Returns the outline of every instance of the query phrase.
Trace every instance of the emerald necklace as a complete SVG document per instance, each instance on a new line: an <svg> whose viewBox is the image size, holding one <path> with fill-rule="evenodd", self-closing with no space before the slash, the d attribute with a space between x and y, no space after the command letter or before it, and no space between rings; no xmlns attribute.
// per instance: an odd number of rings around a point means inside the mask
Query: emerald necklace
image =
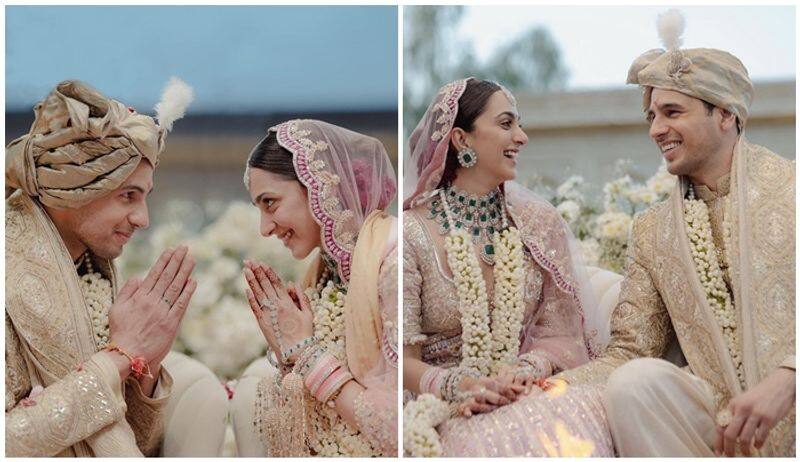
<svg viewBox="0 0 800 462"><path fill-rule="evenodd" d="M489 265L494 265L494 248L492 234L502 230L502 218L503 208L501 203L502 199L499 189L495 189L484 195L471 194L449 185L443 190L453 218L453 226L458 229L465 229L472 238L472 242L478 246L481 259ZM428 218L434 220L439 226L438 232L441 236L450 232L450 226L440 194L428 202Z"/></svg>

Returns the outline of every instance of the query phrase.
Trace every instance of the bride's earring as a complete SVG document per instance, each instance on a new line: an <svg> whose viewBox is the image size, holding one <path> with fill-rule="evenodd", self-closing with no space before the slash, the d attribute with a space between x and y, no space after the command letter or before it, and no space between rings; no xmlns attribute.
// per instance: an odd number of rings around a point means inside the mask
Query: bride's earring
<svg viewBox="0 0 800 462"><path fill-rule="evenodd" d="M469 168L473 166L477 163L477 153L472 149L468 147L465 147L458 152L457 157L458 161L461 166L465 168Z"/></svg>

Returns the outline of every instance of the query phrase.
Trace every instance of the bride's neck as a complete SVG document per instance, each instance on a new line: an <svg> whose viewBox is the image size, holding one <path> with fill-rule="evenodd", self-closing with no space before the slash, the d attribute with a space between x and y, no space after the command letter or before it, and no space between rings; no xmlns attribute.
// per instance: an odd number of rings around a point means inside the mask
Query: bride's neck
<svg viewBox="0 0 800 462"><path fill-rule="evenodd" d="M460 172L456 178L452 183L453 187L468 193L476 195L485 195L494 190L499 186L499 183L488 178L475 175L473 175L465 171L466 172Z"/></svg>

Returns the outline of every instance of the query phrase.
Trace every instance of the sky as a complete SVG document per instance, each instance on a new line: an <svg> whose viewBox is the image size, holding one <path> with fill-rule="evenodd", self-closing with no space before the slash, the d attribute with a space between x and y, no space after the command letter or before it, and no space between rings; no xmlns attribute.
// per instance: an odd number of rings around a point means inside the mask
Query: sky
<svg viewBox="0 0 800 462"><path fill-rule="evenodd" d="M656 28L657 15L670 7L606 6L515 6L509 7L487 6L469 6L466 10L457 32L459 40L471 40L478 58L485 59L495 48L520 35L529 28L536 25L546 26L560 47L564 61L569 71L568 90L623 86L630 63L642 52L661 47ZM795 6L722 6L684 7L676 6L684 15L686 22L683 48L701 47L718 48L731 52L744 63L754 81L795 79L796 53Z"/></svg>
<svg viewBox="0 0 800 462"><path fill-rule="evenodd" d="M263 113L292 110L392 110L397 104L397 8L393 6L348 7L220 6L187 7L129 6L6 6L6 110L28 110L60 81L69 78L85 80L105 94L137 108L151 108L157 101L164 85L172 74L180 77L195 88L194 112L248 112Z"/></svg>

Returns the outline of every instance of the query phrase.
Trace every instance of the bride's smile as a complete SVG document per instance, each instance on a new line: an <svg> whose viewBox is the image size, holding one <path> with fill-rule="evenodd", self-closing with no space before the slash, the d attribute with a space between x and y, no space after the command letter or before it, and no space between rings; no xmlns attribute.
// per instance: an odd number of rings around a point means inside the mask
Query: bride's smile
<svg viewBox="0 0 800 462"><path fill-rule="evenodd" d="M248 187L253 204L259 209L261 217L260 222L260 232L264 237L276 236L291 251L294 258L301 259L306 257L312 250L320 245L320 227L314 219L309 210L306 190L297 180L288 179L281 175L258 168L250 169Z"/></svg>

